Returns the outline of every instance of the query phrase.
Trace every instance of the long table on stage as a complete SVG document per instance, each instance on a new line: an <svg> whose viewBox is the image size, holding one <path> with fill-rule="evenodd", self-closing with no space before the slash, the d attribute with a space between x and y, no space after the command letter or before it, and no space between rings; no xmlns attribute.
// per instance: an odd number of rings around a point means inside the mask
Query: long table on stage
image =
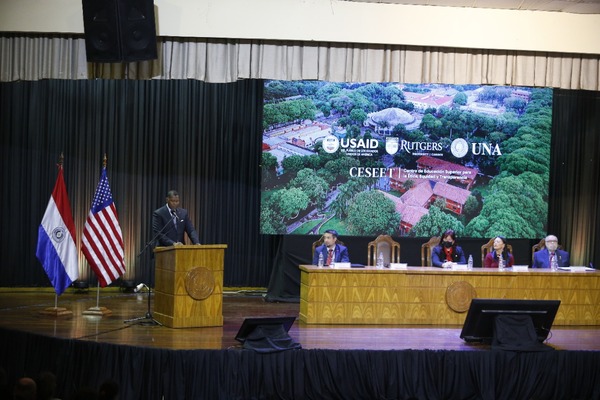
<svg viewBox="0 0 600 400"><path fill-rule="evenodd" d="M309 324L405 324L418 325L447 324L463 324L471 298L562 300L555 320L554 325L600 325L600 271L584 272L554 271L546 269L530 269L526 271L519 271L478 268L471 270L456 270L427 267L409 267L405 269L377 269L373 267L340 269L301 264L300 320Z"/></svg>

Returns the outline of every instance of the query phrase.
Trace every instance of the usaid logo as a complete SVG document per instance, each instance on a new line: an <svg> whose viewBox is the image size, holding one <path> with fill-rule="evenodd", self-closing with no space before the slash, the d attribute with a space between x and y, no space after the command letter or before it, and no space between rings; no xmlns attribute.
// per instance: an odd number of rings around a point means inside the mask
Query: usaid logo
<svg viewBox="0 0 600 400"><path fill-rule="evenodd" d="M322 144L323 150L328 153L334 153L339 149L340 145L339 140L336 136L330 135L323 139Z"/></svg>
<svg viewBox="0 0 600 400"><path fill-rule="evenodd" d="M341 147L347 149L377 149L380 143L375 139L361 139L351 138L349 139L342 139L340 142Z"/></svg>

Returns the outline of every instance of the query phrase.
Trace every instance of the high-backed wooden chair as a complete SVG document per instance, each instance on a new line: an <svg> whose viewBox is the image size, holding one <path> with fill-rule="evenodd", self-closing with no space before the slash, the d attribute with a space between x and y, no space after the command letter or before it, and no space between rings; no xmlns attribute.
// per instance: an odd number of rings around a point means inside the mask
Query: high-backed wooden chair
<svg viewBox="0 0 600 400"><path fill-rule="evenodd" d="M491 238L487 243L482 246L481 247L481 266L483 267L485 264L485 258L487 254L493 250L493 243L495 239L496 238ZM514 256L512 246L513 245L507 244L506 243L506 247L509 253L513 254L513 258Z"/></svg>
<svg viewBox="0 0 600 400"><path fill-rule="evenodd" d="M368 243L368 266L375 266L380 253L382 253L384 261L384 265L388 265L391 263L400 263L400 244L392 239L392 237L388 235L379 235L375 240Z"/></svg>
<svg viewBox="0 0 600 400"><path fill-rule="evenodd" d="M312 243L312 249L311 256L314 256L316 247L317 247L323 244L324 240L323 236L320 237L320 238Z"/></svg>
<svg viewBox="0 0 600 400"><path fill-rule="evenodd" d="M422 244L421 249L421 266L423 267L432 266L432 252L433 248L439 245L441 238L438 236L432 236L428 242Z"/></svg>
<svg viewBox="0 0 600 400"><path fill-rule="evenodd" d="M532 246L532 249L531 260L533 266L534 258L534 253L545 248L545 238L542 238L538 243ZM562 249L562 247L559 243L558 248L558 249Z"/></svg>

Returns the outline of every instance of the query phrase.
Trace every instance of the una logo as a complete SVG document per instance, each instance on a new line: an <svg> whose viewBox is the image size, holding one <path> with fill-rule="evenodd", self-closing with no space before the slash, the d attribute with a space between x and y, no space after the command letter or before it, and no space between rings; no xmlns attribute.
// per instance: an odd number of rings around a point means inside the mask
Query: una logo
<svg viewBox="0 0 600 400"><path fill-rule="evenodd" d="M330 135L326 137L325 137L322 142L322 146L325 152L330 153L334 153L338 150L340 145L339 140L336 136Z"/></svg>
<svg viewBox="0 0 600 400"><path fill-rule="evenodd" d="M467 154L468 150L468 144L465 139L459 138L453 141L450 147L451 153L457 158L461 158L465 156Z"/></svg>
<svg viewBox="0 0 600 400"><path fill-rule="evenodd" d="M386 137L385 145L385 149L388 154L392 155L396 154L399 148L399 138L397 137Z"/></svg>

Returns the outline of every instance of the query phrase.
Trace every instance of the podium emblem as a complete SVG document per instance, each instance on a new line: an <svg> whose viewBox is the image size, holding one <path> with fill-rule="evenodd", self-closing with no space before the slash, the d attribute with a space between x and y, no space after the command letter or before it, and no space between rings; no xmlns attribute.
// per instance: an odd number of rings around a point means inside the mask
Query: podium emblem
<svg viewBox="0 0 600 400"><path fill-rule="evenodd" d="M214 290L215 282L213 274L207 267L196 267L186 273L185 282L185 287L189 296L196 300L204 300L212 294Z"/></svg>
<svg viewBox="0 0 600 400"><path fill-rule="evenodd" d="M470 306L471 300L477 296L476 292L472 285L465 281L459 281L453 283L447 287L446 294L446 301L448 306L453 310L458 313L462 313L468 310Z"/></svg>

